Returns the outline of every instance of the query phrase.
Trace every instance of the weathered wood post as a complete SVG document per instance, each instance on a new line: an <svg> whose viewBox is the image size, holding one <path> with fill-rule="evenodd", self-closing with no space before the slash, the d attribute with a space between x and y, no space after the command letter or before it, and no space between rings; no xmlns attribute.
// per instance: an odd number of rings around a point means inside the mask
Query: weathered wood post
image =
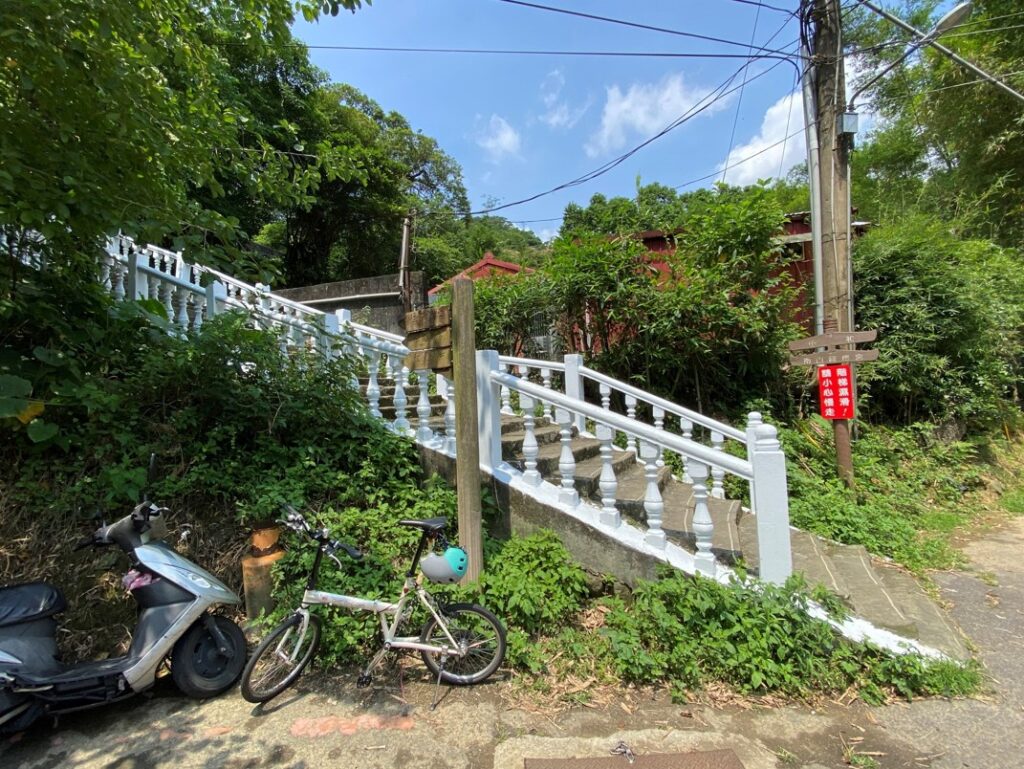
<svg viewBox="0 0 1024 769"><path fill-rule="evenodd" d="M456 401L455 408L456 432L456 481L458 506L459 542L468 554L469 565L464 581L471 582L479 578L483 566L480 482L480 455L473 294L472 280L458 277L453 283L452 320L452 344Z"/></svg>

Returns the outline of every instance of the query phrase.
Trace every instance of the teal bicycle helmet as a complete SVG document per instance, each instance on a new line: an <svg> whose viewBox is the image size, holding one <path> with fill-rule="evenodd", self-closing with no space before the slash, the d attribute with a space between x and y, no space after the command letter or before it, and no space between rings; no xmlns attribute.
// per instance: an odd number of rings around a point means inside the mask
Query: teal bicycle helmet
<svg viewBox="0 0 1024 769"><path fill-rule="evenodd" d="M448 547L443 554L432 553L421 559L420 566L425 576L431 581L437 583L456 583L465 575L468 564L468 558L466 553L463 549L456 547Z"/></svg>

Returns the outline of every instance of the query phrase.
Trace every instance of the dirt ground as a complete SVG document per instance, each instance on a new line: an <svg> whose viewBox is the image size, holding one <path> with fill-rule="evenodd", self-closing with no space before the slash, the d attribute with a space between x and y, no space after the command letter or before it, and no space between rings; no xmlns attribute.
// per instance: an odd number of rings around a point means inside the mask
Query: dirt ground
<svg viewBox="0 0 1024 769"><path fill-rule="evenodd" d="M1024 521L1019 518L963 547L971 564L967 570L934 575L943 601L974 644L992 680L981 697L959 701L931 700L873 708L859 704L789 705L785 707L674 705L663 696L629 691L605 707L578 707L558 713L540 712L521 701L509 704L509 684L500 678L476 688L440 690L443 697L436 710L429 710L435 689L418 663L389 670L368 691L355 688L353 674L312 674L267 707L252 707L235 693L199 704L178 696L169 682L163 681L151 694L116 706L62 718L57 724L43 723L18 739L0 744L0 767L32 769L184 769L190 767L237 769L344 767L431 769L520 769L525 758L605 755L621 740L639 754L732 748L746 768L875 766L887 769L1016 769L1024 763Z"/></svg>

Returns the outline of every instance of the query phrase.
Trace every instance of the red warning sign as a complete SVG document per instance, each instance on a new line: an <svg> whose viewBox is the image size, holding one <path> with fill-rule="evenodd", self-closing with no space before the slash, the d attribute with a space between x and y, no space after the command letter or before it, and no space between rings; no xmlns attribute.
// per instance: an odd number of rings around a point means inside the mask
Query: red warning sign
<svg viewBox="0 0 1024 769"><path fill-rule="evenodd" d="M852 419L854 415L853 392L850 365L825 365L818 368L819 394L820 413L823 418L832 420L837 419Z"/></svg>

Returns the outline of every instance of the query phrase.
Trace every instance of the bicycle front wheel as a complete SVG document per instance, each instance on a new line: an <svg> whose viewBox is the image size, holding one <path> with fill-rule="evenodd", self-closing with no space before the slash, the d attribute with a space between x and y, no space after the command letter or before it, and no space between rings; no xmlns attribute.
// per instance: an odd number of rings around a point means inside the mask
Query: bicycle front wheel
<svg viewBox="0 0 1024 769"><path fill-rule="evenodd" d="M313 657L319 645L320 637L320 619L314 615L309 616L308 624L303 632L303 617L299 614L293 614L267 635L259 645L246 665L241 677L241 692L244 699L252 703L260 703L268 701L282 692L296 681Z"/></svg>
<svg viewBox="0 0 1024 769"><path fill-rule="evenodd" d="M504 659L506 647L506 632L500 621L488 610L474 604L453 604L446 607L441 614L448 633L432 615L423 627L420 638L422 643L443 647L451 647L451 640L455 641L459 654L421 651L422 660L434 676L440 675L441 680L454 685L470 685L482 682L495 672Z"/></svg>

